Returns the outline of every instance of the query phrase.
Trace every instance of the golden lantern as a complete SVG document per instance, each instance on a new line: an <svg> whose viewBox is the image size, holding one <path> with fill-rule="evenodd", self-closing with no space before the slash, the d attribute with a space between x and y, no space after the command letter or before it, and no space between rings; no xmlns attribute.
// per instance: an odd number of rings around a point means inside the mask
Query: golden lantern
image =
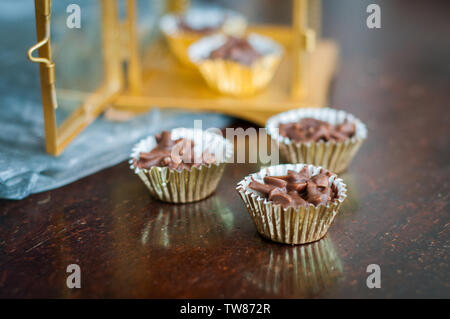
<svg viewBox="0 0 450 319"><path fill-rule="evenodd" d="M195 70L188 70L177 62L170 54L161 54L167 51L167 45L161 39L148 45L141 55L137 24L137 0L125 0L125 13L120 15L119 0L99 0L101 16L101 51L103 67L103 78L99 86L84 96L82 102L63 122L58 125L55 113L57 106L55 83L55 69L59 66L52 61L51 32L52 0L35 0L35 10L37 37L37 43L28 50L28 58L32 61L40 64L41 89L47 152L54 155L60 154L72 139L108 107L112 105L114 109L139 113L146 111L153 106L164 108L174 107L183 109L215 111L231 115L263 125L266 119L276 113L303 106L314 106L321 107L326 105L328 88L337 61L338 49L336 42L319 38L320 26L321 0L293 0L293 9L292 26L259 25L249 25L249 31L268 36L283 45L286 53L273 80L265 90L259 94L251 97L240 98L224 96L209 89ZM169 0L166 7L168 11L177 12L184 11L190 2L186 0ZM123 68L125 62L127 67Z"/></svg>

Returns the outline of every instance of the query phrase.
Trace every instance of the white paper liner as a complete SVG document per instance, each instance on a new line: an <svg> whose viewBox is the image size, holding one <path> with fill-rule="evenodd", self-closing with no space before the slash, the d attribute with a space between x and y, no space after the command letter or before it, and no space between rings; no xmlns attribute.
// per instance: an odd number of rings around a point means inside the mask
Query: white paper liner
<svg viewBox="0 0 450 319"><path fill-rule="evenodd" d="M301 108L278 114L270 118L266 123L266 127L267 133L279 147L281 156L284 161L291 163L306 163L321 166L335 173L340 173L346 169L357 152L362 143L367 137L368 132L364 123L354 116L344 111L328 108ZM296 143L288 138L280 135L278 129L279 123L285 123L296 122L305 117L313 118L324 121L334 125L342 123L346 120L350 122L354 122L356 127L355 135L343 142L324 141L303 143Z"/></svg>
<svg viewBox="0 0 450 319"><path fill-rule="evenodd" d="M141 169L133 166L133 159L139 159L140 152L148 152L158 145L154 136L150 136L138 142L133 148L130 157L130 167L141 179L150 191L151 195L162 201L173 203L184 203L193 202L204 199L214 192L222 176L226 164L231 158L233 154L233 145L227 140L220 135L198 129L181 128L171 129L171 139L186 138L194 141L194 150L195 154L200 154L207 149L211 153L215 155L216 159L216 164L203 165L189 169L177 170L166 167L152 167L149 169Z"/></svg>
<svg viewBox="0 0 450 319"><path fill-rule="evenodd" d="M347 196L347 190L346 186L340 178L333 174L329 179L330 186L333 184L337 191L337 198L325 205L321 204L317 206L314 205L284 208L279 204L275 204L256 191L249 188L248 186L252 178L262 183L265 176L274 176L287 175L288 170L301 171L306 165L311 176L317 175L323 167L304 164L284 164L261 169L259 172L249 175L242 180L238 184L237 190L244 202L252 219L254 222L258 231L262 236L277 242L291 244L303 244L319 240L325 236L340 206Z"/></svg>

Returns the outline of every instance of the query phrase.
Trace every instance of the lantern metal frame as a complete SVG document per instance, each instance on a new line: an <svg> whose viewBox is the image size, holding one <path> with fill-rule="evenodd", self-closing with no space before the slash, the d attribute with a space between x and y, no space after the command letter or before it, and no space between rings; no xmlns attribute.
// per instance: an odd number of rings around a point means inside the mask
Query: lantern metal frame
<svg viewBox="0 0 450 319"><path fill-rule="evenodd" d="M321 0L293 0L292 19L292 26L256 25L249 26L249 31L269 36L284 46L286 53L274 78L265 91L255 96L242 98L224 96L209 89L196 71L187 69L178 63L167 51L167 46L162 40L152 44L141 57L139 51L139 42L137 28L136 0L126 0L125 18L120 19L118 0L101 0L102 52L104 68L103 82L95 91L88 94L81 104L61 125L57 126L55 111L57 104L55 86L55 65L52 60L50 23L51 19L51 0L35 0L36 29L38 42L28 50L28 58L33 62L40 63L40 79L47 153L59 155L75 136L111 105L117 110L144 112L154 106L165 108L173 107L194 110L214 111L235 116L262 125L271 115L290 109L305 106L323 107L327 104L328 90L336 65L339 51L335 41L320 39L320 24ZM168 9L175 10L185 9L189 2L185 0L169 0ZM158 61L157 65L144 62ZM33 56L34 51L38 51L38 57ZM123 67L124 62L128 65L125 71Z"/></svg>

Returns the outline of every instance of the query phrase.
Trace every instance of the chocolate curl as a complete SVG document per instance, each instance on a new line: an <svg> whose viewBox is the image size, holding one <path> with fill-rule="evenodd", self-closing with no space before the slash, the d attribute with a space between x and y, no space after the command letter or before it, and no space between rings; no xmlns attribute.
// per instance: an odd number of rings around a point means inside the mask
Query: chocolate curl
<svg viewBox="0 0 450 319"><path fill-rule="evenodd" d="M307 186L307 182L305 181L306 182L295 183L291 183L287 184L286 190L287 189L289 191L294 191L299 193L303 192L306 188Z"/></svg>
<svg viewBox="0 0 450 319"><path fill-rule="evenodd" d="M331 125L330 123L312 118L301 118L298 122L286 123L281 123L279 126L279 132L281 136L287 137L297 143L302 142L317 142L322 140L327 141L333 141L340 142L344 141L350 137L354 136L356 130L355 123L346 122L336 125Z"/></svg>
<svg viewBox="0 0 450 319"><path fill-rule="evenodd" d="M312 204L317 205L322 204L326 205L334 196L334 190L329 185L329 178L332 174L323 168L319 174L309 178L309 172L305 166L300 172L288 171L288 175L284 176L264 176L264 184L256 181L252 177L252 181L249 184L249 188L264 194L272 201L276 204L281 204L284 208Z"/></svg>
<svg viewBox="0 0 450 319"><path fill-rule="evenodd" d="M288 175L282 176L272 176L270 177L275 178L283 180L288 182L289 183L294 183L298 181L303 181L307 179L309 179L310 176L308 171L305 166L300 172L297 172L292 170L288 170Z"/></svg>
<svg viewBox="0 0 450 319"><path fill-rule="evenodd" d="M314 129L319 127L323 125L329 125L327 122L313 118L302 118L300 121L300 122L294 124L300 124L297 126L293 125L297 128L300 128L305 127L309 128L309 127Z"/></svg>
<svg viewBox="0 0 450 319"><path fill-rule="evenodd" d="M155 158L164 156L164 152L160 151L156 152L153 152L149 153L141 152L139 155L139 159L143 160L144 161L150 161L155 159Z"/></svg>
<svg viewBox="0 0 450 319"><path fill-rule="evenodd" d="M307 199L307 201L311 203L316 206L320 204L322 204L326 205L330 199L330 198L327 194L323 194L319 192L308 192Z"/></svg>
<svg viewBox="0 0 450 319"><path fill-rule="evenodd" d="M199 28L194 27L188 24L183 17L179 17L181 18L178 18L178 27L182 30L186 31L199 33L204 34L208 34L213 32L217 30L223 23L223 21L219 21L217 22L217 26L210 26Z"/></svg>
<svg viewBox="0 0 450 319"><path fill-rule="evenodd" d="M286 193L277 188L276 188L271 191L270 191L268 199L272 201L276 204L281 204L284 208L289 207L292 201L290 196Z"/></svg>
<svg viewBox="0 0 450 319"><path fill-rule="evenodd" d="M320 126L313 134L311 137L311 140L316 141L323 140L327 141L330 140L330 129L324 126Z"/></svg>
<svg viewBox="0 0 450 319"><path fill-rule="evenodd" d="M193 164L195 161L193 157L194 157L193 146L193 142L189 140L184 139L180 139L176 141L175 140L175 145L173 147L171 151L171 156L172 160L178 164L182 162L188 164L186 163Z"/></svg>
<svg viewBox="0 0 450 319"><path fill-rule="evenodd" d="M171 138L171 132L169 131L162 131L162 133L160 134L155 135L155 138L158 144L158 147L161 148L165 148L169 147L173 145L173 142Z"/></svg>
<svg viewBox="0 0 450 319"><path fill-rule="evenodd" d="M348 136L344 134L337 131L334 131L330 132L330 138L336 140L338 142L344 142L348 137Z"/></svg>
<svg viewBox="0 0 450 319"><path fill-rule="evenodd" d="M320 172L320 174L323 174L327 176L328 177L330 177L334 175L333 173L326 169L324 169L322 168Z"/></svg>
<svg viewBox="0 0 450 319"><path fill-rule="evenodd" d="M278 128L279 130L279 134L283 136L287 136L287 131L288 125L284 124L286 123L281 123Z"/></svg>
<svg viewBox="0 0 450 319"><path fill-rule="evenodd" d="M229 36L223 45L216 49L211 52L209 57L212 59L219 59L230 60L238 62L244 65L251 65L253 62L261 57L261 54L253 48L247 40L248 39L242 38L233 37Z"/></svg>
<svg viewBox="0 0 450 319"><path fill-rule="evenodd" d="M140 168L144 168L147 169L153 166L157 165L161 162L163 158L167 156L168 154L167 152L161 151L157 150L159 151L148 153L140 153L140 157L139 160L135 160L135 165Z"/></svg>
<svg viewBox="0 0 450 319"><path fill-rule="evenodd" d="M288 170L288 175L292 175L301 176L305 178L309 178L310 176L308 169L305 167L299 172L297 172L292 170Z"/></svg>
<svg viewBox="0 0 450 319"><path fill-rule="evenodd" d="M350 137L351 137L355 134L356 128L355 123L349 122L344 122L344 123L337 125L336 126L336 130L341 133Z"/></svg>
<svg viewBox="0 0 450 319"><path fill-rule="evenodd" d="M331 190L329 186L328 188L328 182L326 187L319 186L312 180L307 182L307 193L306 200L311 203L315 205L324 204L326 205L331 199Z"/></svg>
<svg viewBox="0 0 450 319"><path fill-rule="evenodd" d="M297 206L304 206L308 205L308 201L307 203L297 192L293 191L287 193L291 197L292 201L292 206L296 207ZM306 188L306 185L305 186Z"/></svg>
<svg viewBox="0 0 450 319"><path fill-rule="evenodd" d="M265 184L255 181L252 177L252 181L249 184L248 186L249 188L264 194L267 195L274 189L275 189L275 187L270 185Z"/></svg>
<svg viewBox="0 0 450 319"><path fill-rule="evenodd" d="M175 141L171 139L171 132L167 131L164 131L160 134L154 135L158 145L149 152L141 152L139 156L139 160L134 160L133 162L135 167L148 169L154 166L161 166L179 170L185 169L189 169L192 167L198 167L204 164L216 163L215 156L207 150L197 157L195 156L194 147L194 142L188 139L180 138Z"/></svg>
<svg viewBox="0 0 450 319"><path fill-rule="evenodd" d="M306 138L305 132L301 131L299 127L299 129L292 130L291 128L291 124L280 124L279 129L279 134L283 136L287 136L291 139L296 140L294 141L301 140L302 140ZM298 124L297 122L295 125Z"/></svg>
<svg viewBox="0 0 450 319"><path fill-rule="evenodd" d="M282 188L284 188L287 184L288 183L284 180L276 177L269 176L264 177L264 183L277 187Z"/></svg>
<svg viewBox="0 0 450 319"><path fill-rule="evenodd" d="M299 183L302 184L306 182L309 178L310 176L308 170L305 168L303 168L300 172L296 172L291 170L288 170L288 175L286 176L280 176L276 178L278 178L286 180L289 184L295 184Z"/></svg>
<svg viewBox="0 0 450 319"><path fill-rule="evenodd" d="M317 175L312 177L311 180L313 182L318 186L325 188L328 187L329 181L327 176L323 174L319 174Z"/></svg>

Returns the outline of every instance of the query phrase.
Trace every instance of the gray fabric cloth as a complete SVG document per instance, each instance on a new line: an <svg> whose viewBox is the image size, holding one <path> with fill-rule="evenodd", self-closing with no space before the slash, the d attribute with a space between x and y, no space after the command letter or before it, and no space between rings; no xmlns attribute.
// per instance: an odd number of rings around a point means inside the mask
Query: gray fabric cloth
<svg viewBox="0 0 450 319"><path fill-rule="evenodd" d="M35 43L34 10L33 3L29 1L2 0L0 4L0 36L2 43L0 50L0 198L21 199L31 194L63 186L102 169L116 164L128 158L132 145L145 136L154 134L163 129L178 127L192 127L194 119L203 119L203 127L225 127L229 122L230 118L217 114L193 113L154 109L150 112L126 122L116 123L110 122L100 117L79 135L59 157L54 157L45 153L43 119L40 92L38 66L26 60L26 50Z"/></svg>

